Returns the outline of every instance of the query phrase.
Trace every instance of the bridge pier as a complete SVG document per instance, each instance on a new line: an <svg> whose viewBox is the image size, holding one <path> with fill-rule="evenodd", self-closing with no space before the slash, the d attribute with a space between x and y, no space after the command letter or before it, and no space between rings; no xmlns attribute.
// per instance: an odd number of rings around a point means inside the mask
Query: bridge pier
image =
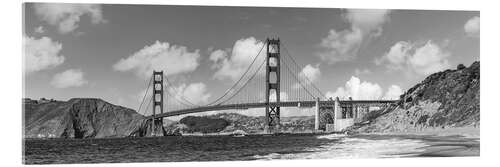
<svg viewBox="0 0 500 167"><path fill-rule="evenodd" d="M342 117L342 109L340 105L340 101L339 97L337 97L335 98L334 107L334 124L338 122L336 121Z"/></svg>
<svg viewBox="0 0 500 167"><path fill-rule="evenodd" d="M333 117L333 124L326 124L325 130L328 132L339 132L350 126L354 125L353 104L343 104L342 106L339 97L336 97L334 102L333 111L334 116ZM352 101L352 98L350 98L350 101Z"/></svg>

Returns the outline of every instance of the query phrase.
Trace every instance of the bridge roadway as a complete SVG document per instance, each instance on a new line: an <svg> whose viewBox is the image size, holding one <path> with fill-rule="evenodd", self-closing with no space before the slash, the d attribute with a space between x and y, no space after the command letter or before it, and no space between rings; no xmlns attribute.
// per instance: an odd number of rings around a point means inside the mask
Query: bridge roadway
<svg viewBox="0 0 500 167"><path fill-rule="evenodd" d="M254 108L265 108L266 104L263 102L259 103L253 103L231 104L223 105L203 106L195 108L177 110L158 114L155 117L157 118L175 116L193 113L198 113L203 112L223 110L230 110L235 109L240 110ZM393 100L341 100L340 102L341 106L349 106L352 104L363 106L378 106L393 103L397 101ZM280 102L278 106L283 107L314 107L317 101L283 101L285 102ZM333 106L336 101L327 100L329 101L320 101L320 106ZM270 105L277 105L276 102L271 102ZM146 119L151 119L153 116L147 116Z"/></svg>

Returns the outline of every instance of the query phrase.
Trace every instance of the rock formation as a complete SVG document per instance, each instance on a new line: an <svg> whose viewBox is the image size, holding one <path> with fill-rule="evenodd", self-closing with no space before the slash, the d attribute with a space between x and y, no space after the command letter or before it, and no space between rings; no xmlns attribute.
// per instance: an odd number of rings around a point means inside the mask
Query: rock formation
<svg viewBox="0 0 500 167"><path fill-rule="evenodd" d="M480 123L480 66L479 62L474 62L471 66L467 68L460 64L455 70L448 69L444 71L435 73L427 77L425 80L411 88L405 93L400 96L400 100L397 105L391 107L395 109L380 114L380 115L372 120L367 124L359 127L354 131L363 132L385 132L408 131L417 131L429 128L469 127L479 127Z"/></svg>
<svg viewBox="0 0 500 167"><path fill-rule="evenodd" d="M51 101L40 103L36 101L28 101L24 100L23 104L24 108L24 138L93 138L116 137L126 137L137 133L146 123L143 116L128 108L111 104L100 99L90 98L74 98L67 101Z"/></svg>

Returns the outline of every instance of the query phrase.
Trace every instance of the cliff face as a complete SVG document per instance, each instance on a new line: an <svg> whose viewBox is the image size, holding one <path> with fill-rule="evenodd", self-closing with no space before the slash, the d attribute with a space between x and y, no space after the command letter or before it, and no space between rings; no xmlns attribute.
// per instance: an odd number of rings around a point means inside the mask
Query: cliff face
<svg viewBox="0 0 500 167"><path fill-rule="evenodd" d="M479 62L475 62L469 67L460 66L455 70L447 70L430 75L423 81L408 90L405 94L401 95L401 99L396 106L392 106L394 109L385 113L374 119L368 124L360 127L357 131L364 132L384 132L407 131L416 131L428 128L468 127L479 127L480 117L480 66Z"/></svg>
<svg viewBox="0 0 500 167"><path fill-rule="evenodd" d="M116 137L123 137L132 135L145 127L146 123L143 116L128 108L110 104L100 99L86 98L75 98L68 101L54 101L41 103L31 102L24 102L24 138L43 138L47 137L54 138L93 138Z"/></svg>

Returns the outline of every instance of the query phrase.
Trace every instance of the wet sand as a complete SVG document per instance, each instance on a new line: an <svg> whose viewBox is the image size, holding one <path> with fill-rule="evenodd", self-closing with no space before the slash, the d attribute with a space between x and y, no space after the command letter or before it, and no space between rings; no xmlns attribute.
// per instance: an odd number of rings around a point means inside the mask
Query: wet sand
<svg viewBox="0 0 500 167"><path fill-rule="evenodd" d="M421 147L423 151L419 152L413 152L417 155L414 157L455 157L476 156L480 156L480 129L472 127L467 127L463 128L449 128L445 129L439 128L433 129L429 129L418 131L395 132L385 133L379 133L361 134L358 136L362 137L365 135L373 136L374 135L398 137L408 139L415 139L423 141L427 146Z"/></svg>

